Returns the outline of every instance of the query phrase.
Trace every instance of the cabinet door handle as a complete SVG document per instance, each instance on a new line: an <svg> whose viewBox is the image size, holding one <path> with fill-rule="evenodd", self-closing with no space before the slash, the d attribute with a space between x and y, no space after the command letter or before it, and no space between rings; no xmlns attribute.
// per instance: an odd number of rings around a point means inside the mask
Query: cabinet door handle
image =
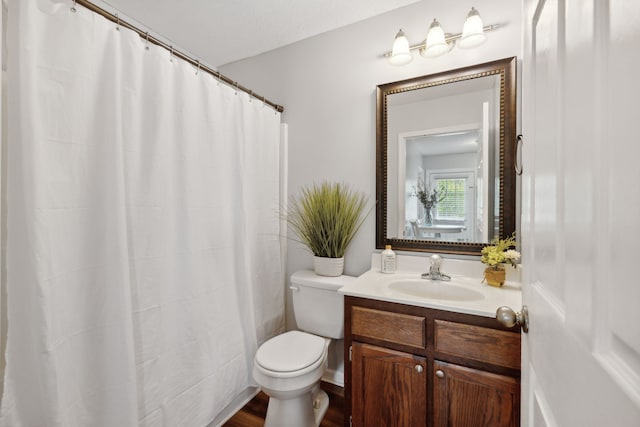
<svg viewBox="0 0 640 427"><path fill-rule="evenodd" d="M435 373L436 376L441 379L445 377L445 373L441 370L437 370Z"/></svg>
<svg viewBox="0 0 640 427"><path fill-rule="evenodd" d="M420 365L415 365L415 369L417 373L422 373L423 371L423 367Z"/></svg>

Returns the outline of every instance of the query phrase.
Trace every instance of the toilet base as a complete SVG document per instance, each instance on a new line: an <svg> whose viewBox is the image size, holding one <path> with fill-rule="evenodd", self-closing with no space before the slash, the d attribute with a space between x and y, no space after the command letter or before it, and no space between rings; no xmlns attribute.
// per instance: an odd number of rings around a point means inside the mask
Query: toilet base
<svg viewBox="0 0 640 427"><path fill-rule="evenodd" d="M318 427L327 411L329 404L329 399L327 393L319 389L319 384L311 391L289 399L281 399L270 397L267 410L264 427Z"/></svg>

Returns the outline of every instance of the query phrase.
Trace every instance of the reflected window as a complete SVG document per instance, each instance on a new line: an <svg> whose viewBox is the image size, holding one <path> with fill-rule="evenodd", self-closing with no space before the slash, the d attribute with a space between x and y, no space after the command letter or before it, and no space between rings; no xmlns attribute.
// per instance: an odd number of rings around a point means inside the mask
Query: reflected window
<svg viewBox="0 0 640 427"><path fill-rule="evenodd" d="M435 178L436 186L440 194L446 194L446 196L441 202L436 205L436 220L446 220L451 221L464 222L468 216L466 209L466 197L467 181L466 177Z"/></svg>
<svg viewBox="0 0 640 427"><path fill-rule="evenodd" d="M426 173L427 180L433 188L437 188L439 193L444 195L443 199L434 207L434 227L463 227L459 229L455 228L448 229L446 234L440 233L439 239L449 239L459 241L468 241L474 237L477 230L477 215L475 202L476 196L475 179L475 172L468 170L434 170Z"/></svg>

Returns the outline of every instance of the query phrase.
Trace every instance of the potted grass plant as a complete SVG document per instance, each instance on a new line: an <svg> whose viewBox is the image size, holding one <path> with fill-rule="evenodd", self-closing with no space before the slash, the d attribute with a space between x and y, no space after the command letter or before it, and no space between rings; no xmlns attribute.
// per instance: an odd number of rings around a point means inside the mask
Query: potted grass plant
<svg viewBox="0 0 640 427"><path fill-rule="evenodd" d="M366 218L365 209L368 200L363 193L351 190L346 184L326 182L301 188L299 195L290 198L286 216L286 220L299 239L314 255L314 267L316 274L327 276L338 276L342 274L344 266L344 255L348 246Z"/></svg>

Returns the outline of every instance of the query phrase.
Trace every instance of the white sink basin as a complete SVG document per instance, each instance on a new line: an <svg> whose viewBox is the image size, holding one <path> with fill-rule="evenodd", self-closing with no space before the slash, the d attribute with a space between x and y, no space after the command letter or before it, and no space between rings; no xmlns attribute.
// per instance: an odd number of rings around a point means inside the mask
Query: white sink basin
<svg viewBox="0 0 640 427"><path fill-rule="evenodd" d="M455 301L471 301L484 299L484 295L480 292L460 286L450 282L427 280L429 279L406 279L392 282L387 285L389 289L409 296L416 297L440 300Z"/></svg>
<svg viewBox="0 0 640 427"><path fill-rule="evenodd" d="M343 295L415 306L495 318L496 309L501 306L522 307L520 267L507 273L513 273L503 287L498 288L482 283L485 265L476 260L448 259L444 260L443 271L452 277L450 281L434 281L421 278L421 274L428 270L428 260L423 256L397 255L397 270L395 274L382 274L380 263L381 259L379 251L372 254L372 268L339 290Z"/></svg>

